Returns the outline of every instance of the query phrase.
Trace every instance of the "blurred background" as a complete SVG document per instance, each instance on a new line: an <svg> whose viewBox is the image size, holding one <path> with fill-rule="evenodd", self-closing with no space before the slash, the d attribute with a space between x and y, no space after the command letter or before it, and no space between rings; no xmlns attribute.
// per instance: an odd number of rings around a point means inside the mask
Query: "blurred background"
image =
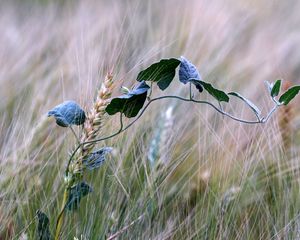
<svg viewBox="0 0 300 240"><path fill-rule="evenodd" d="M300 2L296 0L282 1L187 0L145 1L139 0L93 1L1 0L0 5L0 233L0 239L36 239L36 210L40 209L47 213L51 222L50 228L53 233L63 190L63 174L69 154L76 143L68 131L55 125L55 120L47 118L47 111L65 100L75 100L87 111L92 107L97 92L107 72L112 71L114 78L114 96L120 94L120 86L133 87L138 72L161 58L179 57L183 55L197 66L203 79L226 91L238 91L259 106L265 116L273 106L263 82L283 79L285 90L291 85L300 84L300 30ZM100 144L114 147L114 154L101 169L85 177L94 186L94 192L82 202L81 207L74 215L68 214L62 239L103 239L127 225L143 213L144 217L121 235L118 239L300 239L300 223L299 216L300 204L299 185L300 117L299 96L289 105L278 110L267 124L249 125L239 123L220 115L207 106L168 100L153 104L133 128L115 138ZM256 120L244 104L238 101L222 106L233 115L251 120ZM104 136L118 129L118 119L108 116L100 134ZM175 80L166 94L187 95L188 89ZM202 93L197 98L214 100ZM153 94L159 96L164 94L155 88Z"/></svg>

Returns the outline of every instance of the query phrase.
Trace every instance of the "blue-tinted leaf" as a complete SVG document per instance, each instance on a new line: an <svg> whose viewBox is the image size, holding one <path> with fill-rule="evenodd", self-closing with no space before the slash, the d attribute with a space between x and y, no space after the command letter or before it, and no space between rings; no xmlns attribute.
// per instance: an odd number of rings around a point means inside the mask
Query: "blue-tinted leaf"
<svg viewBox="0 0 300 240"><path fill-rule="evenodd" d="M66 208L71 211L71 210L75 210L78 209L81 199L88 194L93 191L92 187L90 187L87 183L83 182L80 182L71 188L70 191L66 205Z"/></svg>
<svg viewBox="0 0 300 240"><path fill-rule="evenodd" d="M106 155L112 151L112 148L110 147L105 147L90 154L83 160L83 164L85 165L87 169L92 170L96 168L98 168L103 164L106 159Z"/></svg>
<svg viewBox="0 0 300 240"><path fill-rule="evenodd" d="M228 102L229 100L229 99L228 95L224 92L220 90L215 88L209 83L205 82L201 80L195 79L190 79L189 81L193 83L197 88L197 85L201 85L207 92L217 100L220 102L225 101L223 102Z"/></svg>
<svg viewBox="0 0 300 240"><path fill-rule="evenodd" d="M36 213L37 215L38 221L38 225L37 230L38 240L48 240L52 239L49 228L49 219L46 214L39 210L38 209Z"/></svg>
<svg viewBox="0 0 300 240"><path fill-rule="evenodd" d="M147 92L150 87L144 82L146 81L142 81L136 88L126 94L120 96L112 99L110 103L106 108L106 112L110 115L114 115L118 112L124 113L125 116L129 118L134 117L135 117L143 106L147 96Z"/></svg>
<svg viewBox="0 0 300 240"><path fill-rule="evenodd" d="M48 117L52 116L56 119L56 123L60 126L65 127L67 127L71 125L80 125L84 123L85 119L86 118L85 113L77 103L73 101L66 101L61 104L57 106L50 111L48 113Z"/></svg>
<svg viewBox="0 0 300 240"><path fill-rule="evenodd" d="M274 97L278 96L279 92L280 92L281 84L281 80L277 80L273 86L271 90L271 96Z"/></svg>
<svg viewBox="0 0 300 240"><path fill-rule="evenodd" d="M179 81L185 84L189 82L192 82L201 93L203 90L202 86L201 86L200 82L196 81L197 79L201 81L201 77L198 71L194 65L189 61L183 57L181 57L181 61L179 71Z"/></svg>
<svg viewBox="0 0 300 240"><path fill-rule="evenodd" d="M148 81L157 82L157 84L161 90L164 90L169 86L172 81L174 77L176 72L175 71L178 66L180 63L179 59L171 58L169 59L163 59L158 62L153 64L144 70L139 73L137 77L137 81Z"/></svg>
<svg viewBox="0 0 300 240"><path fill-rule="evenodd" d="M261 112L257 106L248 99L244 97L238 93L234 92L231 92L227 94L230 95L231 95L239 98L245 102L255 113L258 116L262 115L261 114Z"/></svg>
<svg viewBox="0 0 300 240"><path fill-rule="evenodd" d="M284 93L283 93L279 99L279 102L285 105L286 105L298 94L300 90L300 86L295 86L290 88Z"/></svg>

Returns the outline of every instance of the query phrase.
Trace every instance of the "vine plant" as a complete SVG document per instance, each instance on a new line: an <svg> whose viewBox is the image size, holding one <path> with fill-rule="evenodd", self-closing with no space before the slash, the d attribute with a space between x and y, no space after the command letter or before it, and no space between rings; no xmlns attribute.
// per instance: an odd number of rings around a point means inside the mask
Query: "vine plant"
<svg viewBox="0 0 300 240"><path fill-rule="evenodd" d="M165 99L172 99L199 104L204 104L208 105L221 114L241 123L250 124L259 124L266 123L277 109L283 105L287 105L300 91L300 86L292 86L278 98L281 86L281 80L278 80L273 83L266 82L267 89L274 105L266 116L262 116L260 109L252 102L237 92L232 92L226 93L207 82L203 81L196 67L189 61L183 57L179 59L173 58L167 59L163 59L151 65L139 73L136 80L139 82L136 87L131 90L127 88L123 87L123 95L111 99L104 111L110 115L114 115L118 113L120 118L120 129L111 135L89 141L82 142L81 143L71 125L82 125L86 119L86 114L78 104L73 101L67 101L57 106L48 112L48 116L52 116L56 119L56 123L62 127L70 127L77 140L78 144L70 156L67 163L64 177L65 187L61 210L57 218L56 226L55 239L59 239L61 235L65 212L76 210L79 206L81 199L92 191L92 187L84 181L84 171L99 168L104 161L106 155L113 149L109 147L105 147L91 153L83 158L76 155L78 151L88 144L95 144L108 139L112 138L125 131L137 122L142 116L151 103ZM157 97L152 97L152 89L154 82L162 92L167 89L173 80L176 74L176 70L179 66L179 81L189 87L189 95L186 97L174 95L165 95ZM251 120L239 118L223 110L221 103L228 103L231 97L235 97L239 99L253 112L255 119ZM38 235L39 239L51 239L51 235L49 229L49 219L43 211L37 210L38 224ZM204 90L215 99L218 104L208 101L199 99L194 92L200 93ZM123 119L124 115L127 118L134 118L128 125L124 126Z"/></svg>

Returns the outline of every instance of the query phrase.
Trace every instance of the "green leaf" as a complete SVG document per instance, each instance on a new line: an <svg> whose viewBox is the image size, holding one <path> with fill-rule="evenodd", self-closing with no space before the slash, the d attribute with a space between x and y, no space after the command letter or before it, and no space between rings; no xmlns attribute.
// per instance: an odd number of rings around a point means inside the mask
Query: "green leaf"
<svg viewBox="0 0 300 240"><path fill-rule="evenodd" d="M109 115L113 115L117 113L118 112L124 113L125 116L129 118L134 117L135 117L143 106L145 101L147 97L147 92L150 87L143 81L136 87L136 88L126 94L120 96L112 99L110 103L108 105L105 110Z"/></svg>
<svg viewBox="0 0 300 240"><path fill-rule="evenodd" d="M153 64L144 70L139 73L137 77L137 81L148 81L157 82L157 84L161 90L165 90L170 84L172 81L174 77L176 72L175 71L178 66L181 62L180 60L173 58L169 58L171 59L163 59L158 62Z"/></svg>
<svg viewBox="0 0 300 240"><path fill-rule="evenodd" d="M52 239L49 228L49 219L46 214L39 210L38 209L36 213L37 215L38 221L38 225L37 230L38 240L48 240Z"/></svg>
<svg viewBox="0 0 300 240"><path fill-rule="evenodd" d="M231 92L227 94L230 95L240 98L243 101L254 111L257 116L260 116L261 114L261 112L257 106L248 99L239 94L240 93L235 92Z"/></svg>
<svg viewBox="0 0 300 240"><path fill-rule="evenodd" d="M83 181L82 181L71 188L70 191L66 205L66 208L71 211L74 210L78 209L81 199L88 194L93 191L92 188L88 184Z"/></svg>
<svg viewBox="0 0 300 240"><path fill-rule="evenodd" d="M214 88L211 84L198 79L191 79L188 81L190 81L196 85L197 84L201 84L206 91L217 100L220 102L225 101L223 102L228 102L229 100L229 99L228 95L224 92L218 89Z"/></svg>
<svg viewBox="0 0 300 240"><path fill-rule="evenodd" d="M273 86L271 92L271 96L274 97L278 96L279 92L280 92L281 84L281 80L277 80Z"/></svg>
<svg viewBox="0 0 300 240"><path fill-rule="evenodd" d="M300 90L300 86L295 86L290 88L284 93L283 93L279 99L279 102L285 105L286 105L298 94Z"/></svg>

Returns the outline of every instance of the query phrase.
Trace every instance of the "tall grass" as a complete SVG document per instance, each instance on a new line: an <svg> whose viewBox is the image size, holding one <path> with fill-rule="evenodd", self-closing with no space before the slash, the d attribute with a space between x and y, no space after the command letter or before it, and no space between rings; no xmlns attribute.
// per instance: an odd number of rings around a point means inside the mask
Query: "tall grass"
<svg viewBox="0 0 300 240"><path fill-rule="evenodd" d="M2 239L21 238L35 239L37 222L35 217L37 208L43 210L50 217L52 233L55 227L55 219L59 212L62 192L63 170L68 158L68 153L75 143L70 132L58 128L46 116L47 111L64 100L73 99L89 110L107 72L113 69L116 96L121 85L131 86L139 70L158 58L185 55L199 67L203 78L223 88L239 90L267 110L271 104L263 87L263 80L285 79L299 84L300 36L297 27L300 7L298 1L182 1L176 0L158 1L82 1L58 3L31 1L26 2L14 1L0 3L0 187L0 230ZM87 180L93 183L94 192L82 202L78 212L66 215L63 239L102 239L120 232L119 239L296 239L300 237L299 209L300 205L299 184L299 97L294 102L292 115L286 123L291 135L290 154L286 154L286 147L282 138L282 127L283 113L277 113L267 125L247 126L222 117L207 107L169 100L153 105L133 128L104 144L114 148L114 154L99 171L90 174ZM109 116L101 131L102 136L118 130L118 119ZM233 102L228 109L249 117L250 113ZM184 94L173 82L170 91L177 94ZM166 132L157 130L167 123Z"/></svg>

